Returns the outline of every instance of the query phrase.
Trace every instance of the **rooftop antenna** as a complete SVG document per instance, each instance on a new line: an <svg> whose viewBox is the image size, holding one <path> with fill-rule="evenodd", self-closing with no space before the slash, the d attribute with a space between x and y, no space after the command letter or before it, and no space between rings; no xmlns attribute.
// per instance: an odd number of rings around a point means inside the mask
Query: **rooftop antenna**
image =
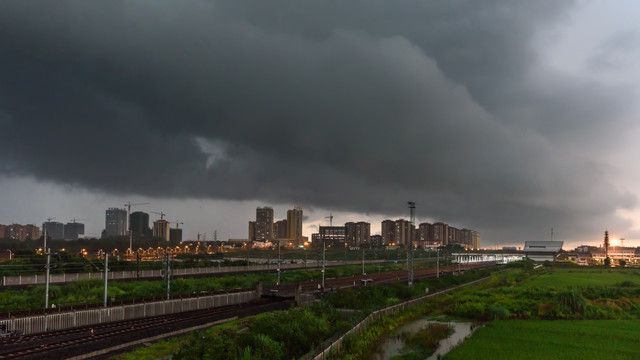
<svg viewBox="0 0 640 360"><path fill-rule="evenodd" d="M332 226L332 221L334 216L330 213L330 216L324 218L328 218L330 221L330 226Z"/></svg>

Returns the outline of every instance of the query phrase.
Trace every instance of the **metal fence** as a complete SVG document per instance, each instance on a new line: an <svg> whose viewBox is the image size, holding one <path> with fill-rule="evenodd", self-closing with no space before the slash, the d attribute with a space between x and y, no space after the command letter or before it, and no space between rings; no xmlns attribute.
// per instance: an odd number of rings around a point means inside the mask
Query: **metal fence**
<svg viewBox="0 0 640 360"><path fill-rule="evenodd" d="M69 312L54 313L4 320L0 320L0 324L6 324L9 330L20 330L25 334L31 334L64 329L107 322L127 320L162 315L243 303L247 303L260 298L260 289L253 290L223 294L212 295L200 297L159 301L108 307L107 308L93 309Z"/></svg>
<svg viewBox="0 0 640 360"><path fill-rule="evenodd" d="M351 335L356 334L369 327L372 323L385 316L396 313L409 307L425 301L426 300L431 297L443 294L456 289L483 281L490 277L486 277L481 279L480 279L435 292L427 295L398 304L375 311L370 314L351 329L341 336L332 342L325 348L315 355L304 357L302 359L322 360L329 359L332 354L340 349L343 342L346 337Z"/></svg>
<svg viewBox="0 0 640 360"><path fill-rule="evenodd" d="M172 276L187 276L205 274L215 274L235 272L253 272L275 270L277 266L276 264L266 264L262 265L234 266L187 268L177 268L171 270ZM46 276L42 274L38 275L2 276L2 286L31 285L45 284L46 280ZM136 270L131 271L113 271L108 273L109 279L115 280L141 278L161 278L163 270L141 270L139 276ZM87 279L103 279L103 272L96 272L94 273L76 273L54 274L50 274L50 283L64 283ZM289 270L292 269L302 269L307 268L303 265L297 264L287 264L281 263L280 268ZM331 262L331 266L339 265L356 265L361 264L361 261L344 261L342 262ZM367 260L368 265L374 261Z"/></svg>

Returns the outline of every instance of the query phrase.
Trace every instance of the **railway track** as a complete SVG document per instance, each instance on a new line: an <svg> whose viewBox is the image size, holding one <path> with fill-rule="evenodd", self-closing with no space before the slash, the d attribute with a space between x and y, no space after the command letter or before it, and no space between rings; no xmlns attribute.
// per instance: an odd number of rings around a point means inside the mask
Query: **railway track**
<svg viewBox="0 0 640 360"><path fill-rule="evenodd" d="M226 306L202 310L109 323L30 335L0 340L0 359L22 359L63 358L90 352L100 348L104 348L138 339L157 335L162 333L205 323L215 320L249 315L265 311L270 311L290 307L283 298L268 298L251 303Z"/></svg>
<svg viewBox="0 0 640 360"><path fill-rule="evenodd" d="M300 283L303 292L321 292L333 289L364 286L364 281L372 280L370 285L391 284L389 283L406 282L409 278L406 270L392 271L360 275L344 278L335 278L325 279L325 289L320 288L321 282L316 280ZM274 285L264 286L265 292L272 292L281 295L293 295L298 284L289 284L285 285ZM436 277L436 268L416 268L414 271L414 281L422 279ZM458 265L440 266L441 276L448 275L458 271ZM483 268L495 266L495 263L477 263L466 266L464 270Z"/></svg>
<svg viewBox="0 0 640 360"><path fill-rule="evenodd" d="M107 348L134 340L149 338L160 334L237 316L243 316L290 307L290 303L285 300L284 296L294 294L299 285L303 292L322 292L343 288L363 286L365 280L371 280L373 285L403 282L407 281L407 270L401 270L325 280L325 289L318 289L319 281L312 281L296 284L264 287L265 292L279 295L279 297L273 297L247 304L232 305L208 309L107 323L17 337L0 338L0 359L10 359L63 358L89 353L97 349ZM414 281L437 276L434 268L414 269ZM442 266L440 270L442 275L448 275L458 270L458 265ZM472 264L465 269L489 267L495 264Z"/></svg>

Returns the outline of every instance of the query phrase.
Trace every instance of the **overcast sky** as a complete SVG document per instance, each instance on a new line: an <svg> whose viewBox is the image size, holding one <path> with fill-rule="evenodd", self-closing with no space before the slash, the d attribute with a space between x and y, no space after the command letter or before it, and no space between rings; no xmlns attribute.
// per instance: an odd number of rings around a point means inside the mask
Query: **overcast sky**
<svg viewBox="0 0 640 360"><path fill-rule="evenodd" d="M293 1L75 1L35 2L4 0L0 8L0 223L41 223L51 216L62 222L83 218L88 235L98 236L104 227L104 209L132 202L152 202L135 210L165 212L169 221L182 221L186 239L217 230L219 238L247 238L247 221L255 218L255 206L273 205L280 220L294 204L304 207L306 236L332 212L335 222L370 220L373 232L379 231L381 219L408 218L407 200L417 202L417 222L439 221L480 231L484 246L521 245L527 240L547 240L552 226L557 239L572 245L601 242L605 228L629 245L640 245L640 124L637 119L640 101L640 2L634 1Z"/></svg>

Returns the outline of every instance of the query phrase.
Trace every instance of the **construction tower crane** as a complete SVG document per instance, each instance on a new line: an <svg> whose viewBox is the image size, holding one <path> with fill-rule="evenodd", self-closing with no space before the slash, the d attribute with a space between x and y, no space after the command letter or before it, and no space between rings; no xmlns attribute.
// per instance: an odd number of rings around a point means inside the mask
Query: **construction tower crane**
<svg viewBox="0 0 640 360"><path fill-rule="evenodd" d="M161 219L159 220L164 220L164 216L165 216L167 215L163 212L155 212L151 211L151 213L157 214L161 216Z"/></svg>
<svg viewBox="0 0 640 360"><path fill-rule="evenodd" d="M76 223L78 221L85 221L89 219L74 219L76 218L72 219L71 220L72 223Z"/></svg>
<svg viewBox="0 0 640 360"><path fill-rule="evenodd" d="M179 229L179 225L183 225L184 224L183 222L179 222L178 220L175 221L176 227L176 229Z"/></svg>
<svg viewBox="0 0 640 360"><path fill-rule="evenodd" d="M330 221L330 226L332 226L332 221L334 216L331 214L330 215L330 216L324 218L328 218Z"/></svg>

